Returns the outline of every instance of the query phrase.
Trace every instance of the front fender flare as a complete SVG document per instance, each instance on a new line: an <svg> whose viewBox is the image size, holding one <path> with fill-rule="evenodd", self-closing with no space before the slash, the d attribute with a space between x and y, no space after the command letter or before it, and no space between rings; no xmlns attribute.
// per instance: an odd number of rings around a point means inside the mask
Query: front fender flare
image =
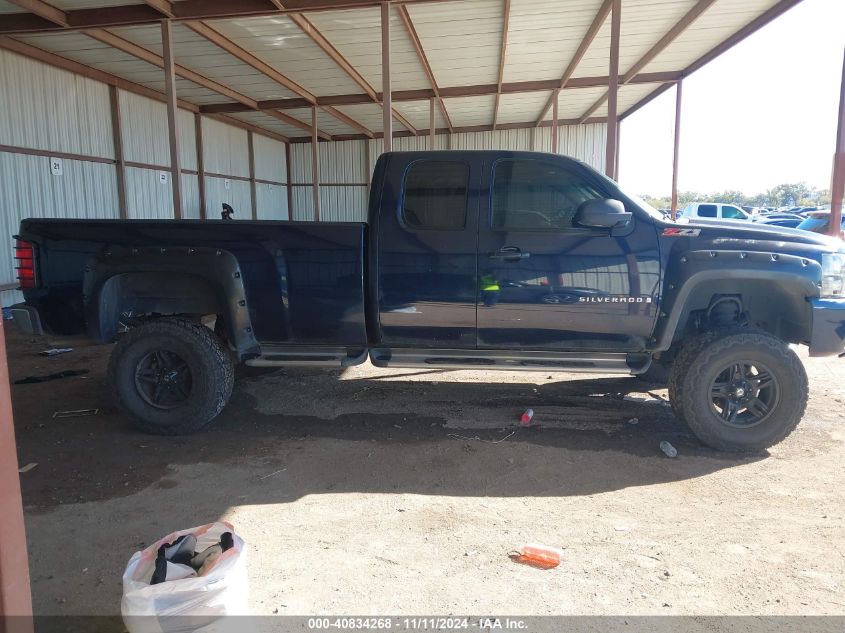
<svg viewBox="0 0 845 633"><path fill-rule="evenodd" d="M668 350L675 338L678 328L683 326L694 307L689 303L696 289L709 282L725 282L726 293L730 294L745 281L752 282L764 282L800 298L805 302L819 294L818 282L821 277L821 266L817 261L807 258L769 252L754 252L719 250L689 251L672 258L667 266L657 325L651 342L653 351L659 352Z"/></svg>

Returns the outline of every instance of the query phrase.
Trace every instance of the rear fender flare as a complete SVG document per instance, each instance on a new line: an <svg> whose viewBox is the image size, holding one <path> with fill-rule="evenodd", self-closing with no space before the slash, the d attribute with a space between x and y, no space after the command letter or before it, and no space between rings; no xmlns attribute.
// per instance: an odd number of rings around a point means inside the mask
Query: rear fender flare
<svg viewBox="0 0 845 633"><path fill-rule="evenodd" d="M144 308L157 307L156 312L166 311L201 314L213 312L224 315L230 341L241 359L259 355L259 346L252 327L242 275L237 259L228 251L209 248L121 248L108 249L87 262L83 278L83 299L88 336L101 343L113 341L117 333L120 314L136 306ZM167 297L156 294L156 286L161 288L178 296ZM190 289L190 297L180 293L180 290Z"/></svg>

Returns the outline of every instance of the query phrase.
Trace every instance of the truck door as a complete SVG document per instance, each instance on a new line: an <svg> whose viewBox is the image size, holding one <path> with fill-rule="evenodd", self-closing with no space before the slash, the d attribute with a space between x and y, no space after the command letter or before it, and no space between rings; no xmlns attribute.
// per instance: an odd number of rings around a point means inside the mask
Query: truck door
<svg viewBox="0 0 845 633"><path fill-rule="evenodd" d="M635 215L624 230L579 227L574 219L579 206L589 199L613 197L602 180L575 162L539 156L498 159L485 173L479 224L478 348L519 348L523 349L635 351L642 348L653 329L656 313L659 285L658 241L654 225Z"/></svg>
<svg viewBox="0 0 845 633"><path fill-rule="evenodd" d="M384 181L377 232L377 290L379 341L381 345L393 348L474 348L476 344L476 250L477 244L480 168L477 161L471 163L444 152L430 152L410 163L400 154L390 157Z"/></svg>

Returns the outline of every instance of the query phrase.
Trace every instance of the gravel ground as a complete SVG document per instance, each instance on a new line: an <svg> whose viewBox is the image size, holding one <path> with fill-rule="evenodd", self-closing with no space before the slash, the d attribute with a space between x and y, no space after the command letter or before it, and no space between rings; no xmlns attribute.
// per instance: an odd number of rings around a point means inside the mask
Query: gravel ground
<svg viewBox="0 0 845 633"><path fill-rule="evenodd" d="M29 338L8 331L11 379L71 369L88 369L86 376L12 387L20 464L38 463L22 475L35 609L39 615L119 614L122 571L131 553L166 533L221 518L232 522L249 545L252 609L257 614L590 614L594 615L845 614L845 430L842 425L845 360L803 358L811 378L811 398L806 417L794 434L769 452L739 456L703 448L673 417L659 386L650 389L634 379L570 374L379 370L367 365L340 372L301 370L241 370L232 401L212 428L192 437L162 438L137 433L112 405L104 381L109 347L75 345L75 352L54 358L38 357L37 350L66 342ZM547 572L513 563L506 554L528 541L564 548L563 563ZM99 408L95 416L54 419L54 411ZM678 459L664 458L657 445L665 438L679 449ZM517 420L527 406L535 410L535 426L520 429Z"/></svg>

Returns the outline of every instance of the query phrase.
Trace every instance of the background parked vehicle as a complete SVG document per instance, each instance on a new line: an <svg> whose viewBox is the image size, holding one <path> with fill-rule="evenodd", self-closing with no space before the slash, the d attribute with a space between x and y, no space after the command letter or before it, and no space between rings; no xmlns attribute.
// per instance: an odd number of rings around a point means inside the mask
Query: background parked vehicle
<svg viewBox="0 0 845 633"><path fill-rule="evenodd" d="M728 220L747 221L751 219L751 215L734 204L714 203L691 203L684 208L680 215L691 220Z"/></svg>
<svg viewBox="0 0 845 633"><path fill-rule="evenodd" d="M756 222L769 226L775 226L789 228L796 228L806 219L798 215L790 216L787 214L776 214L780 217L770 217L762 218Z"/></svg>
<svg viewBox="0 0 845 633"><path fill-rule="evenodd" d="M826 211L818 211L810 212L797 228L808 231L824 234L828 232L830 224L830 210ZM840 230L845 231L845 219L843 219Z"/></svg>

